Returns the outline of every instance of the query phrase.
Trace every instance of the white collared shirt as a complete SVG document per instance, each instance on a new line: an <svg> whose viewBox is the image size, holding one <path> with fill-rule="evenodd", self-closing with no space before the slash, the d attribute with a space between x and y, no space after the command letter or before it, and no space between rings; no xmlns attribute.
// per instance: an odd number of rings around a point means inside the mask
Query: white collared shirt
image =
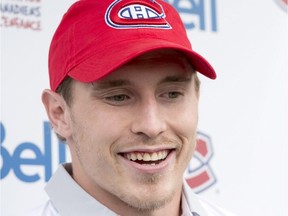
<svg viewBox="0 0 288 216"><path fill-rule="evenodd" d="M43 205L28 214L31 216L94 216L96 212L98 216L116 216L118 215L105 206L100 203L85 191L75 182L66 169L71 169L71 164L64 165L60 165L59 167L46 186L45 189L50 199ZM184 182L182 197L182 216L235 216L235 215L224 210L215 205L210 203L192 192L189 186Z"/></svg>

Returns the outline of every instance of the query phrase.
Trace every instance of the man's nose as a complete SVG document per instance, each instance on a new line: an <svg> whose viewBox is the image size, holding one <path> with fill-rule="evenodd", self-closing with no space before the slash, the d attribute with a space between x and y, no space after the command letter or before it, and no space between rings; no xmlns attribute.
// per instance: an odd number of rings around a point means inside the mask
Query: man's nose
<svg viewBox="0 0 288 216"><path fill-rule="evenodd" d="M154 138L161 134L162 133L167 129L167 125L163 114L160 110L160 106L155 99L154 99L147 101L138 106L136 111L136 115L132 122L131 131L136 134L140 135L144 135L150 138Z"/></svg>

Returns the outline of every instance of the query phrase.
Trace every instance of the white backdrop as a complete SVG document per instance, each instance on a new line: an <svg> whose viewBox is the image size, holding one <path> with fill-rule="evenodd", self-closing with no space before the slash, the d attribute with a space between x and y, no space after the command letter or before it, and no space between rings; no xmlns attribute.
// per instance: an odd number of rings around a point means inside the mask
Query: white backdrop
<svg viewBox="0 0 288 216"><path fill-rule="evenodd" d="M195 50L201 53L213 64L219 76L215 82L201 76L202 83L200 107L199 138L199 148L186 174L187 179L192 181L191 185L202 195L239 215L252 216L258 215L267 216L273 215L288 216L287 182L288 166L287 162L288 126L288 88L288 25L287 0L239 0L169 0L180 12ZM1 0L1 105L0 109L1 153L0 165L1 169L1 216L17 216L30 209L43 203L47 198L43 188L46 182L56 168L58 163L65 160L64 146L59 144L50 128L40 99L42 90L48 87L47 54L51 37L63 14L74 0ZM69 161L69 154L65 158Z"/></svg>

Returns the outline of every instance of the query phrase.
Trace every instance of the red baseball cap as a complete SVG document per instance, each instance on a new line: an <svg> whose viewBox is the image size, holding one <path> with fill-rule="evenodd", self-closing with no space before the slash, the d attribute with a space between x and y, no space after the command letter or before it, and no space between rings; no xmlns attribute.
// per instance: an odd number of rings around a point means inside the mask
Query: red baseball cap
<svg viewBox="0 0 288 216"><path fill-rule="evenodd" d="M212 66L200 55L193 50L190 42L187 36L185 28L178 13L170 4L160 0L80 0L72 5L63 17L53 37L50 48L49 55L49 65L50 87L54 92L67 76L82 82L92 82L102 78L121 66L140 55L150 51L161 49L173 49L178 50L184 53L196 71L212 79L216 79L216 74Z"/></svg>

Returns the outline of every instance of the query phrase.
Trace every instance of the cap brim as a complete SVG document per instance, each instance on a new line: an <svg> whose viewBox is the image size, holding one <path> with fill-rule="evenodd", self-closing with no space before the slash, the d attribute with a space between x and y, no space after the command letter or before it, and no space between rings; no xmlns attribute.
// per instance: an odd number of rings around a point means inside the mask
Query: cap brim
<svg viewBox="0 0 288 216"><path fill-rule="evenodd" d="M92 82L98 80L107 75L111 73L115 70L131 60L145 53L161 49L173 49L181 51L185 54L195 70L207 77L211 79L216 79L216 74L213 68L206 59L199 54L178 44L173 43L157 39L151 39L150 37L149 41L142 39L124 41L120 44L112 44L109 46L105 47L105 50L99 50L91 56L71 69L68 73L69 76L79 81L84 82Z"/></svg>

